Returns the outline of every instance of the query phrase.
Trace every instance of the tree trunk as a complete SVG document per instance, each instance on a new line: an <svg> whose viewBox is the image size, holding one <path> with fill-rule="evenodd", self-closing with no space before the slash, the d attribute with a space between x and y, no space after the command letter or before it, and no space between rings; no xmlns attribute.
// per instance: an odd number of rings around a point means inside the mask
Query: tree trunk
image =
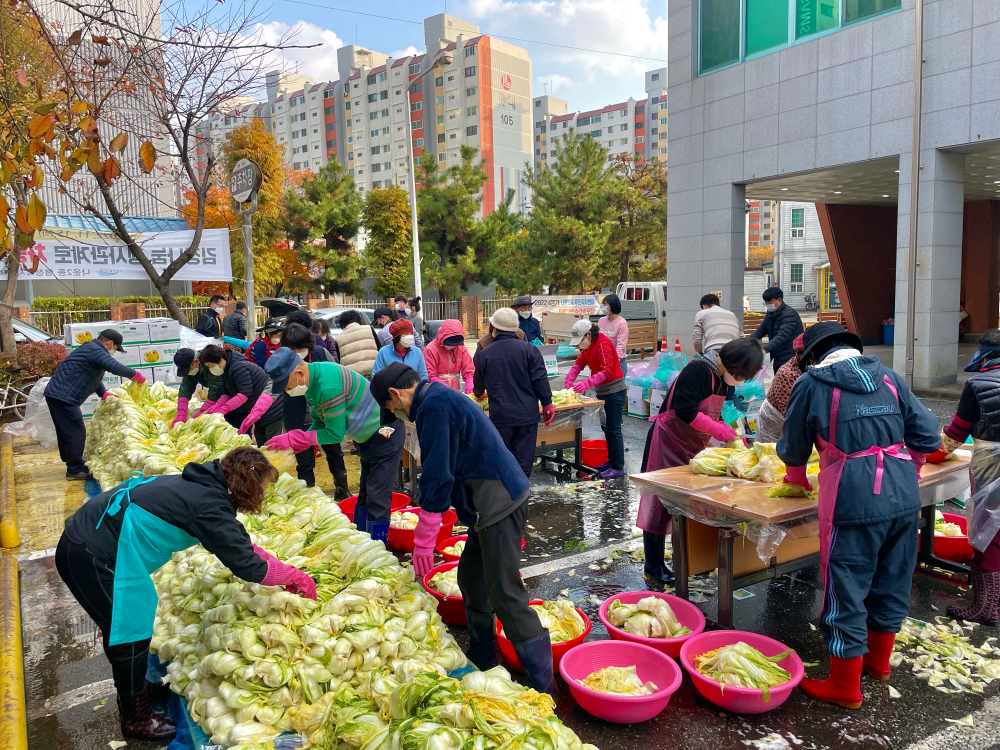
<svg viewBox="0 0 1000 750"><path fill-rule="evenodd" d="M6 260L8 277L2 304L0 304L0 349L4 352L14 352L16 348L12 323L12 312L20 266L19 255L19 248L15 246L11 254L7 255Z"/></svg>
<svg viewBox="0 0 1000 750"><path fill-rule="evenodd" d="M164 302L170 316L178 321L181 326L191 327L186 315L177 302L170 290L169 285L169 281L163 282L159 276L154 281L156 288Z"/></svg>

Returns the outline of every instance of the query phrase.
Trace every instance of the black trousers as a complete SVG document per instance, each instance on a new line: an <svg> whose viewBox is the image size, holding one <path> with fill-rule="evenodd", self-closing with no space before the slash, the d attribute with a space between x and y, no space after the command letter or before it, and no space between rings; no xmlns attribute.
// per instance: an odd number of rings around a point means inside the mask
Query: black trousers
<svg viewBox="0 0 1000 750"><path fill-rule="evenodd" d="M145 687L150 639L111 646L109 642L111 624L114 571L92 555L85 545L73 542L63 533L56 548L55 562L58 573L76 599L101 630L105 655L111 664L114 683L119 695L125 697L139 695Z"/></svg>
<svg viewBox="0 0 1000 750"><path fill-rule="evenodd" d="M305 397L290 397L286 395L284 401L283 422L286 432L295 429L307 429L310 425L308 406ZM315 486L315 475L314 471L316 463L315 451L310 448L296 453L297 477L306 482L308 486ZM321 445L326 458L331 474L346 472L343 452L340 444Z"/></svg>
<svg viewBox="0 0 1000 750"><path fill-rule="evenodd" d="M71 473L80 473L88 470L83 458L86 436L86 429L83 419L81 408L76 405L56 399L46 397L46 401L55 428L60 458L67 466L67 471Z"/></svg>
<svg viewBox="0 0 1000 750"><path fill-rule="evenodd" d="M530 478L535 456L537 438L538 422L531 424L511 427L507 426L497 426L496 428L504 444L515 458L526 477Z"/></svg>
<svg viewBox="0 0 1000 750"><path fill-rule="evenodd" d="M270 439L283 433L283 426L281 420L277 420L269 424L265 425L258 423L253 426L254 437L258 447L263 446Z"/></svg>
<svg viewBox="0 0 1000 750"><path fill-rule="evenodd" d="M466 611L490 616L495 612L504 628L505 636L514 643L529 640L546 632L537 615L528 605L530 597L519 574L520 546L524 527L528 519L528 503L524 502L510 515L478 532L470 526L466 545L458 565L458 581Z"/></svg>
<svg viewBox="0 0 1000 750"><path fill-rule="evenodd" d="M377 432L367 442L355 443L359 451L361 467L358 503L368 507L368 522L390 521L391 498L394 483L401 461L405 440L405 428L401 420L397 420L391 427L395 428L392 434L387 438Z"/></svg>

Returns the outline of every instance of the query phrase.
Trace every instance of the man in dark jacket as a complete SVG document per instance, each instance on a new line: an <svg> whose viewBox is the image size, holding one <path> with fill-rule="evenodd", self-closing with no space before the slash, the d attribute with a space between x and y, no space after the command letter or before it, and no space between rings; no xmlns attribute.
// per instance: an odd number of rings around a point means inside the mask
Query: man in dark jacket
<svg viewBox="0 0 1000 750"><path fill-rule="evenodd" d="M759 340L768 337L768 343L763 345L764 351L770 355L773 363L774 372L795 355L792 343L797 336L803 332L803 326L799 314L783 302L783 291L778 287L770 287L764 291L762 296L767 308L767 312L764 319L752 336Z"/></svg>
<svg viewBox="0 0 1000 750"><path fill-rule="evenodd" d="M205 336L213 338L222 338L223 334L222 323L223 318L221 317L224 310L224 296L216 294L211 297L208 309L201 316L196 325L196 331Z"/></svg>
<svg viewBox="0 0 1000 750"><path fill-rule="evenodd" d="M243 301L236 301L235 311L225 316L222 322L222 334L226 336L243 340L247 340L248 327L246 303Z"/></svg>
<svg viewBox="0 0 1000 750"><path fill-rule="evenodd" d="M814 698L852 708L861 706L860 674L863 669L879 679L889 680L889 661L895 637L909 611L910 594L917 553L918 519L921 503L918 482L924 459L940 445L937 418L908 390L901 376L882 365L876 356L862 356L861 340L835 322L812 325L805 333L801 360L808 369L796 382L789 401L782 437L776 451L787 466L785 482L808 487L817 479L808 477L806 467L815 443L820 453L822 480L819 490L820 563L826 592L820 626L832 658L830 679L802 681L801 688Z"/></svg>
<svg viewBox="0 0 1000 750"><path fill-rule="evenodd" d="M442 384L422 382L414 370L403 363L392 363L372 377L371 394L381 408L381 424L390 425L405 417L415 424L421 451L422 471L420 478L420 519L414 534L413 566L418 577L428 573L433 565L433 552L443 514L453 505L462 523L468 525L468 539L458 567L458 580L466 612L470 642L468 657L482 671L496 666L494 610L515 650L533 689L556 694L549 634L528 605L530 598L519 576L520 542L528 517L529 484L512 454L504 447L497 431L483 413L468 397Z"/></svg>
<svg viewBox="0 0 1000 750"><path fill-rule="evenodd" d="M257 444L262 445L271 438L281 433L284 404L284 393L272 399L270 395L270 381L264 370L248 360L238 351L226 350L214 345L207 345L199 356L200 362L208 366L212 374L222 377L222 395L209 413L222 413L229 424L244 431L252 426Z"/></svg>
<svg viewBox="0 0 1000 750"><path fill-rule="evenodd" d="M80 406L91 394L96 393L103 401L108 395L102 381L106 372L143 384L147 380L141 373L116 361L110 352L115 350L123 352L121 332L113 329L102 330L97 339L85 343L73 351L60 363L46 387L44 394L56 432L60 457L67 465L66 478L76 480L85 480L92 477L83 459L86 431Z"/></svg>
<svg viewBox="0 0 1000 750"><path fill-rule="evenodd" d="M518 325L520 330L524 333L525 339L529 344L536 340L542 340L542 335L539 322L532 314L533 308L533 301L531 295L523 295L517 297L512 307L518 316Z"/></svg>
<svg viewBox="0 0 1000 750"><path fill-rule="evenodd" d="M551 390L543 358L536 347L517 338L518 321L513 309L501 308L490 319L490 330L494 338L493 344L477 353L474 358L474 393L478 399L486 392L489 397L489 416L507 448L516 458L526 477L530 477L535 455L540 401L546 426L554 418Z"/></svg>

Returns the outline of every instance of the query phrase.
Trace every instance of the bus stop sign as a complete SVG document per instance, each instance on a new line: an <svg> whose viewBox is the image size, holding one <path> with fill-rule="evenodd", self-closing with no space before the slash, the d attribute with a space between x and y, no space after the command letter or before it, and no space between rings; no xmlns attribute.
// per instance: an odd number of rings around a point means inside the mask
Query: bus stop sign
<svg viewBox="0 0 1000 750"><path fill-rule="evenodd" d="M247 159L241 159L235 166L232 172L229 185L231 196L239 203L249 202L259 189L262 182L262 171L254 161Z"/></svg>

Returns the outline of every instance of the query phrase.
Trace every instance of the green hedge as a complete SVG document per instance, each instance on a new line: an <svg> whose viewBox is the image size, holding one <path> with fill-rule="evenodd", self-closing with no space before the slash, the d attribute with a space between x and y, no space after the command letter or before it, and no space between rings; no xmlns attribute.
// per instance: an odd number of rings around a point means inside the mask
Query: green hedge
<svg viewBox="0 0 1000 750"><path fill-rule="evenodd" d="M159 297L126 296L118 298L104 297L60 297L52 298L38 297L34 299L31 306L33 311L39 312L54 311L67 311L109 310L112 303L143 303L148 307L164 307L163 299ZM207 307L210 298L205 296L176 296L175 299L181 307Z"/></svg>

